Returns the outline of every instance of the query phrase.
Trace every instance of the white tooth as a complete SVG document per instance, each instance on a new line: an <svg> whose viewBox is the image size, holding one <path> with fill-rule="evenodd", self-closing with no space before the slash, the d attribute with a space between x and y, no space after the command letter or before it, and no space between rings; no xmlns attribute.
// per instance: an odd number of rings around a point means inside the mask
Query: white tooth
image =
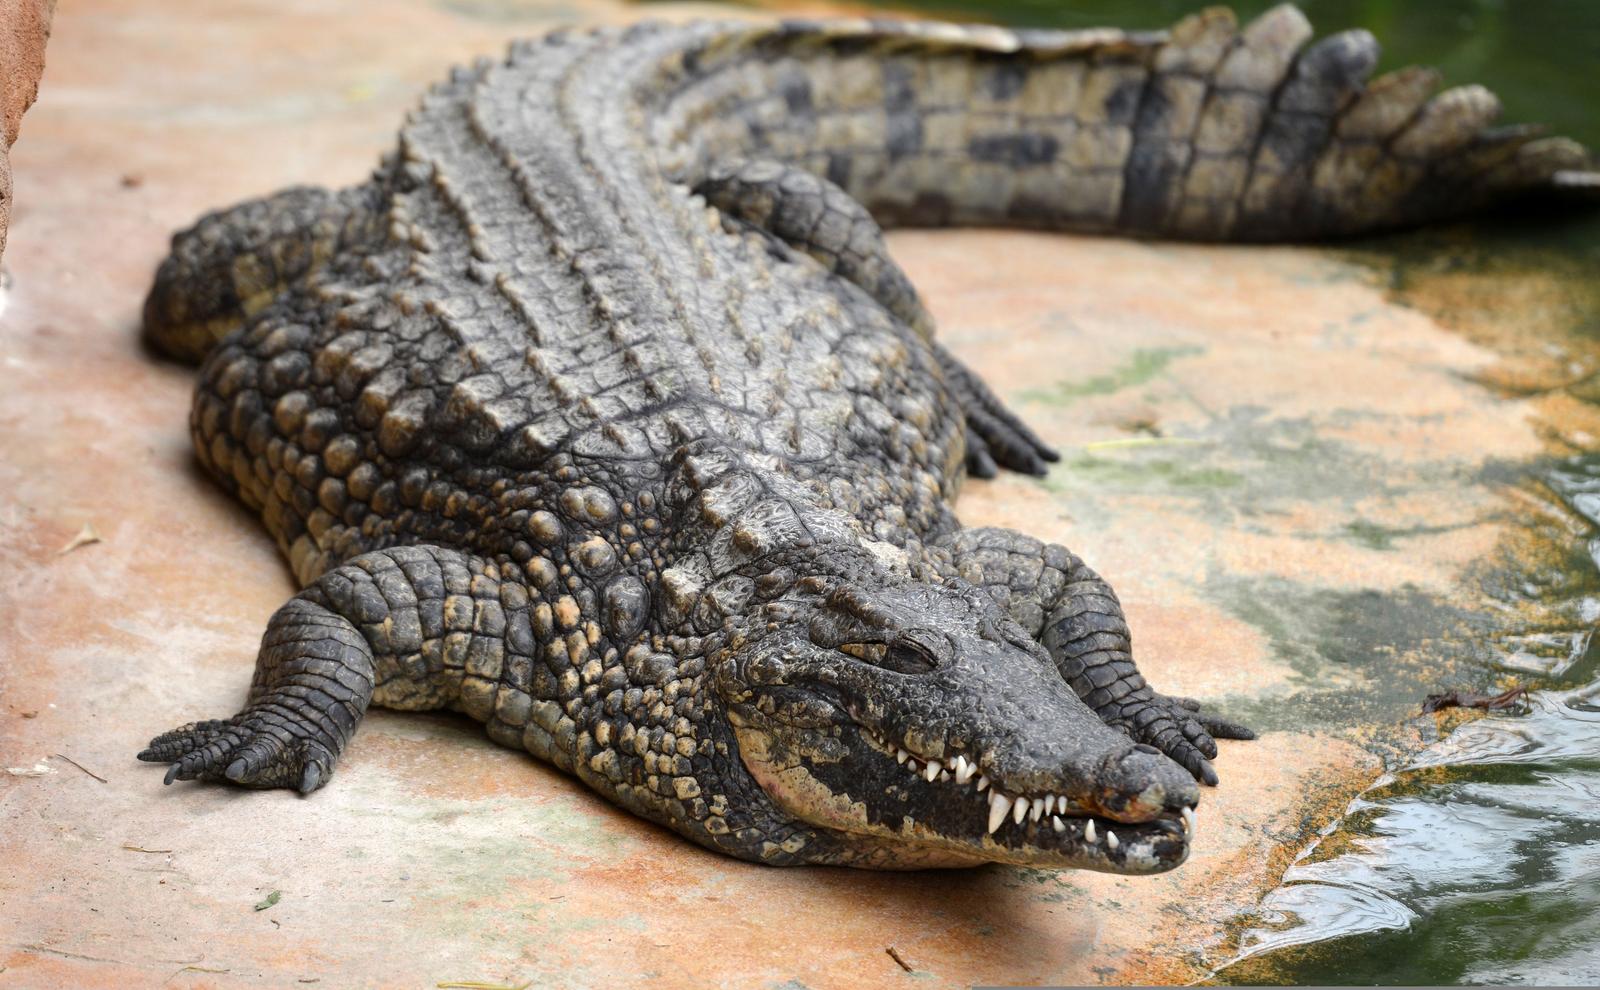
<svg viewBox="0 0 1600 990"><path fill-rule="evenodd" d="M1185 806L1182 810L1182 815L1185 832L1192 832L1195 826L1196 818L1194 810Z"/></svg>
<svg viewBox="0 0 1600 990"><path fill-rule="evenodd" d="M968 782L972 777L976 769L974 765L966 760L964 756L958 754L955 759L955 778L957 783L964 784Z"/></svg>
<svg viewBox="0 0 1600 990"><path fill-rule="evenodd" d="M950 770L944 769L939 773L938 778L941 781L946 781L952 779L952 774Z"/></svg>
<svg viewBox="0 0 1600 990"><path fill-rule="evenodd" d="M1036 799L1032 804L1030 808L1029 815L1030 819L1035 822L1039 821L1045 811L1044 802Z"/></svg>
<svg viewBox="0 0 1600 990"><path fill-rule="evenodd" d="M1114 851L1119 847L1119 841L1114 832L1110 830L1107 830L1107 842L1108 848Z"/></svg>
<svg viewBox="0 0 1600 990"><path fill-rule="evenodd" d="M942 768L939 760L929 760L923 774L925 781L932 782L938 776Z"/></svg>
<svg viewBox="0 0 1600 990"><path fill-rule="evenodd" d="M1086 841L1091 844L1095 843L1097 839L1094 821L1091 818L1086 825L1084 836Z"/></svg>
<svg viewBox="0 0 1600 990"><path fill-rule="evenodd" d="M1063 811L1065 810L1064 803L1060 797L1055 795L1051 795L1046 797L1046 812L1053 812L1059 807Z"/></svg>
<svg viewBox="0 0 1600 990"><path fill-rule="evenodd" d="M1001 793L996 791L991 794L987 833L993 834L1011 809L1011 800Z"/></svg>
<svg viewBox="0 0 1600 990"><path fill-rule="evenodd" d="M1029 809L1029 800L1024 797L1019 797L1015 799L1012 811L1013 822L1019 825L1027 814Z"/></svg>
<svg viewBox="0 0 1600 990"><path fill-rule="evenodd" d="M984 791L990 786L990 782L986 776L979 776L976 786L976 790L980 792Z"/></svg>
<svg viewBox="0 0 1600 990"><path fill-rule="evenodd" d="M903 765L909 757L909 753L902 748L897 748L896 755L897 762Z"/></svg>
<svg viewBox="0 0 1600 990"><path fill-rule="evenodd" d="M1064 821L1058 816L1052 814L1051 819L1051 823L1054 830L1058 833L1063 833L1066 829Z"/></svg>

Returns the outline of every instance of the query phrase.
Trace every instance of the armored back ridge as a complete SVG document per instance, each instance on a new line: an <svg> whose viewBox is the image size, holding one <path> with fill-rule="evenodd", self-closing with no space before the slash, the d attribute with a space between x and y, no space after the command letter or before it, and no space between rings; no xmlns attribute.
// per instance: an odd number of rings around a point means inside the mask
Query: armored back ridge
<svg viewBox="0 0 1600 990"><path fill-rule="evenodd" d="M1410 69L1367 83L1377 45L1361 31L1313 42L1299 12L1281 6L1240 31L1226 11L1206 11L1164 33L1052 32L858 20L669 26L549 35L462 70L427 94L370 182L342 192L297 188L213 214L176 236L145 306L145 335L168 354L202 363L191 426L202 465L263 518L304 588L269 621L246 709L158 736L140 758L172 764L166 777L313 790L323 785L368 706L459 710L625 807L706 846L754 861L907 868L997 861L1139 873L1170 869L1186 858L1200 783L1214 783L1215 738L1250 738L1250 731L1152 690L1139 674L1116 593L1075 554L1005 529L963 530L949 506L965 473L1043 472L1056 455L934 338L932 321L884 245L883 225L1002 224L1201 239L1282 239L1345 234L1439 217L1588 175L1582 148L1520 128L1490 128L1495 100L1476 86L1431 96L1433 77Z"/></svg>

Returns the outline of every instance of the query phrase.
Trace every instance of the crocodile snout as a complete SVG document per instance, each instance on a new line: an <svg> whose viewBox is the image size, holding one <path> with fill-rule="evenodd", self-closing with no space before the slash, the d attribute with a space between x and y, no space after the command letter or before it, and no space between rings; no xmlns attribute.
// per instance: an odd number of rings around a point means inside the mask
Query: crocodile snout
<svg viewBox="0 0 1600 990"><path fill-rule="evenodd" d="M1100 792L1097 798L1100 813L1111 819L1133 823L1149 821L1165 815L1181 814L1184 809L1196 807L1200 796L1198 784L1189 773L1154 747L1138 744L1107 759L1100 777Z"/></svg>

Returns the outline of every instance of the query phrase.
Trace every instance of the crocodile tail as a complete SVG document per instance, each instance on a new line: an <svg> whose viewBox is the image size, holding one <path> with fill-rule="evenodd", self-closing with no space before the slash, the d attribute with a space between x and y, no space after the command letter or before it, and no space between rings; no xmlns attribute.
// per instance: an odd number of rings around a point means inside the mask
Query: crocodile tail
<svg viewBox="0 0 1600 990"><path fill-rule="evenodd" d="M192 226L173 235L170 253L160 266L143 309L143 336L152 347L178 360L198 364L217 342L342 248L361 236L373 214L371 186L336 192L310 187L297 187L205 215Z"/></svg>
<svg viewBox="0 0 1600 990"><path fill-rule="evenodd" d="M1367 81L1378 59L1378 44L1366 31L1347 31L1313 42L1310 23L1295 7L1283 4L1240 29L1231 11L1214 7L1185 19L1166 32L1035 31L872 20L791 22L751 32L689 60L700 79L676 89L669 120L697 122L675 135L691 160L772 157L825 176L860 201L885 225L1001 224L1204 240L1287 240L1347 235L1449 217L1534 189L1593 191L1600 174L1582 146L1531 127L1493 127L1499 102L1481 86L1463 86L1435 94L1436 73L1411 67ZM754 76L753 86L718 85L728 72Z"/></svg>

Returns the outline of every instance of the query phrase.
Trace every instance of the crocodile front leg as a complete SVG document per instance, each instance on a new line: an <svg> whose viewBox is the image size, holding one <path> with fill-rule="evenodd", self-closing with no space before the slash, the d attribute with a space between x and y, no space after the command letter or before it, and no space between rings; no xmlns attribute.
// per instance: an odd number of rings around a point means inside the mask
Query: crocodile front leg
<svg viewBox="0 0 1600 990"><path fill-rule="evenodd" d="M987 590L1019 623L1041 642L1070 686L1105 722L1162 751L1209 786L1218 782L1209 760L1218 755L1214 738L1255 739L1255 734L1245 727L1202 711L1199 703L1158 693L1147 684L1131 656L1131 636L1120 603L1108 583L1068 550L1001 527L961 530L948 544L954 568L962 578Z"/></svg>
<svg viewBox="0 0 1600 990"><path fill-rule="evenodd" d="M223 780L250 787L293 787L306 794L325 784L371 701L388 707L420 710L455 706L492 708L500 667L503 615L500 599L503 586L494 565L453 549L416 545L366 553L324 574L275 613L264 635L246 708L230 719L193 722L156 737L139 756L142 761L171 763L165 780ZM471 704L486 696L488 705Z"/></svg>

